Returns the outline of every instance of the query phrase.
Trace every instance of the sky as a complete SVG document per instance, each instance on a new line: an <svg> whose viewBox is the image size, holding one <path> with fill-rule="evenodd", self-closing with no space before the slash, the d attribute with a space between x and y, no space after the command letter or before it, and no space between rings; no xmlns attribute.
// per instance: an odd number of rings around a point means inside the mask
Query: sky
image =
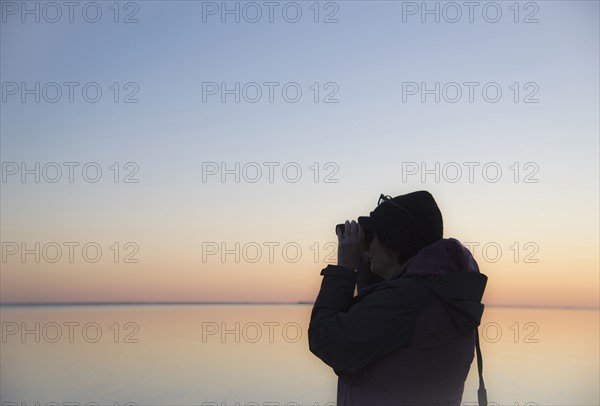
<svg viewBox="0 0 600 406"><path fill-rule="evenodd" d="M599 306L599 12L598 1L477 2L471 10L461 2L342 1L334 2L245 2L157 1L76 3L72 10L61 3L1 1L0 70L1 242L0 303L151 301L313 301L319 291L321 269L336 260L335 224L369 214L381 193L394 196L425 189L434 196L444 217L444 238L456 238L468 247L488 280L483 302L490 305Z"/></svg>

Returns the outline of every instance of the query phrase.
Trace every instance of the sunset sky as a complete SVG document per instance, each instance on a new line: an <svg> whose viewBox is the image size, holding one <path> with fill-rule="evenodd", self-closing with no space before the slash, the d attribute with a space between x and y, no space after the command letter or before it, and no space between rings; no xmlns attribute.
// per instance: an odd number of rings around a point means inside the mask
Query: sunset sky
<svg viewBox="0 0 600 406"><path fill-rule="evenodd" d="M521 7L518 17L506 1L496 24L476 8L472 24L465 13L455 24L448 9L439 22L406 8L410 2L322 2L317 16L310 2L299 2L303 14L295 24L277 8L270 23L265 9L261 20L252 24L253 10L245 9L238 24L231 15L224 23L211 2L137 2L138 9L121 9L116 24L108 2L102 2L102 18L96 23L86 22L77 9L70 24L65 9L59 22L21 20L21 10L8 9L2 0L0 64L2 86L1 121L1 302L220 301L314 301L321 282L320 270L336 260L334 225L373 211L381 192L393 196L426 189L433 194L444 216L444 236L467 244L489 282L482 302L490 305L599 306L599 34L598 1L536 1L538 9ZM22 183L22 169L32 169ZM126 15L139 22L122 23ZM22 248L33 250L22 259Z"/></svg>

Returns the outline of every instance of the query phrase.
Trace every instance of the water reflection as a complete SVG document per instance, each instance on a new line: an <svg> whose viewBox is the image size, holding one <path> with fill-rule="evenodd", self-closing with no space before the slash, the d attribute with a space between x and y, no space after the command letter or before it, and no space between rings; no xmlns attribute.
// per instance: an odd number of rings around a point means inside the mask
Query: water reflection
<svg viewBox="0 0 600 406"><path fill-rule="evenodd" d="M311 305L146 305L142 306L73 306L1 308L2 332L0 397L3 405L12 402L29 404L54 402L61 404L68 402L108 404L133 402L138 405L199 405L210 402L233 404L259 403L335 404L336 377L332 370L309 352L306 337ZM486 307L480 328L481 344L484 361L484 375L490 404L581 405L599 405L599 312L595 310L566 310ZM474 359L465 387L463 403L477 403L477 365Z"/></svg>

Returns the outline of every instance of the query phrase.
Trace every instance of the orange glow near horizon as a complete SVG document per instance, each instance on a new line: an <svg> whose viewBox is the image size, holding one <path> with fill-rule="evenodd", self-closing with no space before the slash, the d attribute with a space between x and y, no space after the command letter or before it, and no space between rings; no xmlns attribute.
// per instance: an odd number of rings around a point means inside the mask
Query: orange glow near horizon
<svg viewBox="0 0 600 406"><path fill-rule="evenodd" d="M311 243L298 243L304 255L294 264L294 250L290 248L288 260L275 257L273 263L269 263L266 251L257 263L243 262L244 255L240 255L240 263L236 263L234 254L227 255L223 264L219 255L209 256L206 263L191 253L178 255L176 260L168 260L155 251L155 258L151 258L151 265L138 264L114 264L110 265L88 264L79 267L59 265L24 264L12 265L10 273L2 271L1 292L3 302L165 302L222 301L283 302L314 301L321 283L320 270L327 265L322 259L333 250L322 253L320 262L314 262L315 247L310 251ZM491 305L563 306L598 307L599 289L597 263L594 258L578 255L568 260L549 252L540 251L533 259L538 259L539 263L514 263L513 252L506 253L495 263L490 262L495 258L484 257L475 250L475 257L482 273L488 275L488 282L482 302ZM255 254L247 250L247 257L255 258Z"/></svg>

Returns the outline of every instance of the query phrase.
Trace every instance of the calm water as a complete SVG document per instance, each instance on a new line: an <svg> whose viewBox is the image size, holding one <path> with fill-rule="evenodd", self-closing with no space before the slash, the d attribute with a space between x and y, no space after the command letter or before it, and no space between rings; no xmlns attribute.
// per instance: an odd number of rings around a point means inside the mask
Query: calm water
<svg viewBox="0 0 600 406"><path fill-rule="evenodd" d="M307 330L311 305L205 305L147 306L74 306L1 308L0 313L3 333L0 360L0 395L2 404L34 405L55 402L60 405L70 402L121 405L131 402L140 405L214 405L274 404L334 405L337 378L332 370L308 351ZM600 405L599 390L599 312L595 310L566 310L486 307L480 330L484 363L484 374L490 405ZM474 359L464 392L463 403L477 405L477 365Z"/></svg>

